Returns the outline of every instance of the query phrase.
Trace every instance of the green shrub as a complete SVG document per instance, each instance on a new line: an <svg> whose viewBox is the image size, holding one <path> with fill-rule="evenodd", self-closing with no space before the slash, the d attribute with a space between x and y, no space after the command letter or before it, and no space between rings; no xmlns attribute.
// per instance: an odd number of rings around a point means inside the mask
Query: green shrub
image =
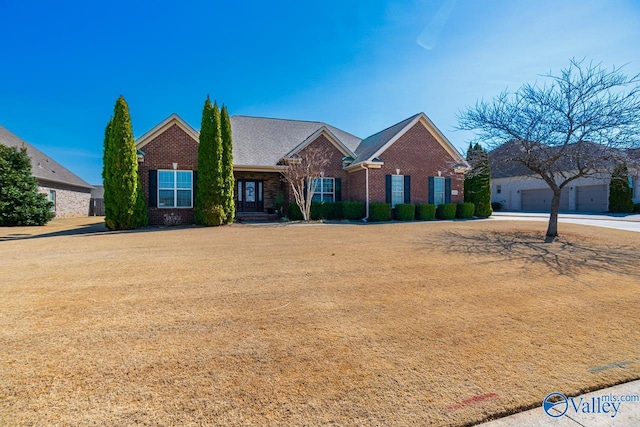
<svg viewBox="0 0 640 427"><path fill-rule="evenodd" d="M356 201L346 201L341 203L342 211L342 215L345 219L350 220L360 220L365 217L366 212L365 203Z"/></svg>
<svg viewBox="0 0 640 427"><path fill-rule="evenodd" d="M491 205L492 210L495 211L499 211L503 208L502 203L498 202L492 202Z"/></svg>
<svg viewBox="0 0 640 427"><path fill-rule="evenodd" d="M314 220L327 219L331 220L342 219L342 202L312 202L310 213L311 219Z"/></svg>
<svg viewBox="0 0 640 427"><path fill-rule="evenodd" d="M378 221L387 221L391 220L391 205L388 203L370 203L369 210L369 221L375 222Z"/></svg>
<svg viewBox="0 0 640 427"><path fill-rule="evenodd" d="M444 204L441 204L437 206L436 214L437 218L443 220L447 220L454 219L456 215L457 209L457 205L453 203L448 203Z"/></svg>
<svg viewBox="0 0 640 427"><path fill-rule="evenodd" d="M478 201L480 202L476 202L475 207L474 216L478 217L479 218L487 218L491 216L492 212L491 204L483 201Z"/></svg>
<svg viewBox="0 0 640 427"><path fill-rule="evenodd" d="M415 205L409 204L397 204L395 207L395 216L397 220L402 221L410 221L415 219Z"/></svg>
<svg viewBox="0 0 640 427"><path fill-rule="evenodd" d="M202 225L209 226L218 226L224 223L226 219L226 214L223 205L213 205L213 206L206 208L201 211L201 215Z"/></svg>
<svg viewBox="0 0 640 427"><path fill-rule="evenodd" d="M634 206L634 211L632 212L636 213L640 213L640 203L636 203Z"/></svg>
<svg viewBox="0 0 640 427"><path fill-rule="evenodd" d="M464 219L467 218L472 218L474 215L475 208L475 204L473 203L458 203L456 207L456 218Z"/></svg>
<svg viewBox="0 0 640 427"><path fill-rule="evenodd" d="M302 212L300 210L296 202L289 202L288 217L290 220L295 221L302 220L303 218Z"/></svg>
<svg viewBox="0 0 640 427"><path fill-rule="evenodd" d="M417 204L416 207L416 219L421 220L434 220L436 213L436 206L432 204Z"/></svg>

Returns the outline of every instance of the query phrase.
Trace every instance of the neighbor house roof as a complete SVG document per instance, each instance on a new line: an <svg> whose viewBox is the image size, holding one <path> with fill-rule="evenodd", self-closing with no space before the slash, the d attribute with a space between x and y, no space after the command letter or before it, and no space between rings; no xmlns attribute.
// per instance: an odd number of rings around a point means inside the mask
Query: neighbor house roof
<svg viewBox="0 0 640 427"><path fill-rule="evenodd" d="M38 149L32 145L21 139L0 125L0 144L7 146L20 148L25 147L28 155L31 159L32 175L39 180L68 185L76 187L89 189L93 188L92 186Z"/></svg>
<svg viewBox="0 0 640 427"><path fill-rule="evenodd" d="M240 166L275 166L282 158L290 156L301 149L323 132L344 152L346 147L346 154L352 156L361 139L355 136L327 124L320 122L267 118L243 116L233 116L230 118L232 127L234 164Z"/></svg>

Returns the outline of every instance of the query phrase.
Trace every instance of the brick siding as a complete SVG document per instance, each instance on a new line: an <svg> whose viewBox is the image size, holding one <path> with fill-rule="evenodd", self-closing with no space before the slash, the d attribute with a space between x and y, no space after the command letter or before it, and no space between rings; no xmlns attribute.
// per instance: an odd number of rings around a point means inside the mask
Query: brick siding
<svg viewBox="0 0 640 427"><path fill-rule="evenodd" d="M145 154L144 161L139 164L145 201L148 206L149 196L149 170L157 170L162 169L173 170L173 163L177 163L177 170L197 170L197 160L198 142L185 132L176 123L141 148ZM194 208L171 208L173 209L148 207L148 211L149 223L153 225L160 225L164 223L164 215L172 213L181 217L184 224L194 223Z"/></svg>
<svg viewBox="0 0 640 427"><path fill-rule="evenodd" d="M409 175L411 179L411 204L428 203L428 177L437 176L439 170L442 177L451 177L451 190L458 190L458 195L451 195L451 203L464 202L463 189L464 175L454 173L454 160L450 155L431 134L425 126L418 122L384 152L379 156L384 163L381 169L373 169L369 170L370 196L370 202L386 202L386 188L385 175L396 174L396 169L399 169L399 175Z"/></svg>
<svg viewBox="0 0 640 427"><path fill-rule="evenodd" d="M89 213L91 190L66 185L44 181L39 181L38 191L46 195L48 200L50 190L54 190L56 199L55 213L57 218L87 217Z"/></svg>

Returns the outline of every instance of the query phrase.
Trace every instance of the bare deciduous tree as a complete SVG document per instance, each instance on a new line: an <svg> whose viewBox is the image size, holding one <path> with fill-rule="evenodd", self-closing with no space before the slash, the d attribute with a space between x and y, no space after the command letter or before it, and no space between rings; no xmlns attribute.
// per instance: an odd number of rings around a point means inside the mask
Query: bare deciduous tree
<svg viewBox="0 0 640 427"><path fill-rule="evenodd" d="M557 235L557 223L561 191L569 183L579 178L611 173L614 166L620 162L629 161L626 149L636 146L640 143L640 74L630 77L622 73L620 68L605 69L601 65L573 59L559 75L548 74L544 76L551 81L546 85L526 84L513 93L506 90L490 102L480 101L458 114L459 129L475 131L478 141L494 151L491 161L498 160L500 164L491 164L494 170L503 167L510 168L517 165L544 180L553 192L547 236L547 241L552 241Z"/></svg>
<svg viewBox="0 0 640 427"><path fill-rule="evenodd" d="M282 163L287 166L281 173L284 181L288 183L290 187L296 203L302 214L304 221L308 221L310 217L311 204L312 198L317 186L317 179L321 177L325 168L329 162L329 159L326 152L317 147L310 146L293 156L282 160Z"/></svg>

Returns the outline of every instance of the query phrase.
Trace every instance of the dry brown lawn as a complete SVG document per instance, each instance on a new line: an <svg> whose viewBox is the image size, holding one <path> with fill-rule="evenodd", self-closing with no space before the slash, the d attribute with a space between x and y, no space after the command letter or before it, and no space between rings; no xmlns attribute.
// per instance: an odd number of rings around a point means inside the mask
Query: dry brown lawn
<svg viewBox="0 0 640 427"><path fill-rule="evenodd" d="M86 219L56 223L48 228L0 229L0 331L0 425L464 425L536 405L552 390L570 394L640 378L640 234L562 224L563 239L550 245L542 243L546 223L489 221L362 225L257 226L237 225L215 228L158 229L141 232L105 233ZM83 225L84 235L64 230ZM38 232L43 237L23 238Z"/></svg>

